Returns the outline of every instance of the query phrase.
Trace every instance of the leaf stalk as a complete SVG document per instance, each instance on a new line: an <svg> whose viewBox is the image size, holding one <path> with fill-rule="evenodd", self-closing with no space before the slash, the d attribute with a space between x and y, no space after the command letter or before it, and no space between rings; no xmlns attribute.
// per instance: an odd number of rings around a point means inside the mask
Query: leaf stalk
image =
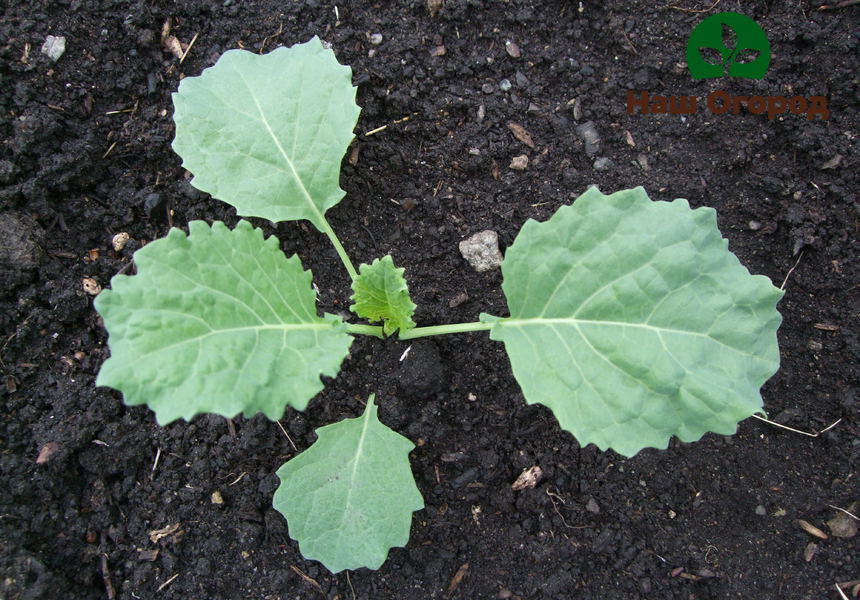
<svg viewBox="0 0 860 600"><path fill-rule="evenodd" d="M384 339L383 330L382 326L377 326L361 324L346 323L346 332L355 335L366 335L376 337L380 339Z"/></svg>
<svg viewBox="0 0 860 600"><path fill-rule="evenodd" d="M439 335L460 333L490 330L494 323L473 322L465 323L450 324L434 326L420 327L413 328L399 334L398 337L401 340L408 340L423 337Z"/></svg>
<svg viewBox="0 0 860 600"><path fill-rule="evenodd" d="M323 216L320 223L322 230L329 239L332 244L350 276L351 279L355 279L358 275L357 271L333 229L326 219Z"/></svg>

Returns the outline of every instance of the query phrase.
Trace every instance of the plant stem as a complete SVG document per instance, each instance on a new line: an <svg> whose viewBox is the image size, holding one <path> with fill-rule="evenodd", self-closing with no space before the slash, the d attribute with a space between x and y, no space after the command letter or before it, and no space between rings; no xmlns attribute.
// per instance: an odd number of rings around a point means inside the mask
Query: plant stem
<svg viewBox="0 0 860 600"><path fill-rule="evenodd" d="M362 335L368 335L382 339L384 338L382 326L376 326L360 324L346 323L346 329L347 333Z"/></svg>
<svg viewBox="0 0 860 600"><path fill-rule="evenodd" d="M419 327L408 330L399 334L398 338L401 340L406 340L430 336L488 330L492 327L493 323L473 322L468 323L460 323L435 326Z"/></svg>
<svg viewBox="0 0 860 600"><path fill-rule="evenodd" d="M355 268L337 236L328 221L321 215L321 221L322 229L331 242L349 274L352 280L357 277L357 272Z"/></svg>
<svg viewBox="0 0 860 600"><path fill-rule="evenodd" d="M424 337L447 334L464 333L468 332L489 330L493 324L491 323L473 322L461 323L435 326L419 327L408 330L398 335L399 340L407 340ZM367 335L383 339L383 328L380 326L376 326L360 324L346 323L346 329L347 333L359 335Z"/></svg>

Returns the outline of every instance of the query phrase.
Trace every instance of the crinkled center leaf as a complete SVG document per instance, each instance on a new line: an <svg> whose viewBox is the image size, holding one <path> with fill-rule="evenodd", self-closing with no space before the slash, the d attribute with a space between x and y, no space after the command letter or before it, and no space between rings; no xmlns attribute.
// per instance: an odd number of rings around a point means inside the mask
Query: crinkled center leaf
<svg viewBox="0 0 860 600"><path fill-rule="evenodd" d="M372 322L382 322L385 335L389 336L398 331L403 332L416 326L412 318L416 306L410 298L403 268L396 268L390 255L387 255L381 259L375 259L370 265L362 264L359 268L359 274L352 282L353 294L350 299L355 303L349 308L358 316Z"/></svg>

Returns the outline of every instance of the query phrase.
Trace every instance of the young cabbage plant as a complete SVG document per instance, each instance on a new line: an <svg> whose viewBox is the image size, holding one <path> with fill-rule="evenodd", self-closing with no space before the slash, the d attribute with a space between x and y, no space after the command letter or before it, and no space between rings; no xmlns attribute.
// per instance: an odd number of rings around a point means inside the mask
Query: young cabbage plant
<svg viewBox="0 0 860 600"><path fill-rule="evenodd" d="M322 388L321 375L335 377L355 335L417 337L485 330L504 346L526 402L544 404L578 441L632 456L645 447L666 448L671 437L693 442L707 432L732 434L738 422L763 409L759 388L780 366L776 334L781 318L775 307L782 295L765 276L751 275L728 249L718 229L713 208L691 209L686 200L651 201L641 187L605 195L593 187L544 222L527 221L506 253L501 274L510 316L481 315L478 322L417 327L404 273L388 255L355 269L324 214L345 195L338 183L340 165L359 115L350 73L317 39L262 55L232 49L198 77L185 78L174 95L176 136L173 146L193 175L192 185L234 206L239 214L277 221L306 219L329 238L352 280L352 312L376 325L346 322L341 317L318 312L310 274L296 256L286 258L277 239L241 220L233 230L222 223L189 222L187 234L177 228L135 253L136 276L117 275L95 302L109 335L110 357L102 366L96 384L121 390L127 405L148 404L161 425L203 413L281 418L287 406L301 411ZM317 429L318 441L277 470L281 483L273 499L305 557L321 561L330 571L381 566L391 547L406 545L413 511L424 507L407 459L414 444L379 422L373 395L361 416Z"/></svg>

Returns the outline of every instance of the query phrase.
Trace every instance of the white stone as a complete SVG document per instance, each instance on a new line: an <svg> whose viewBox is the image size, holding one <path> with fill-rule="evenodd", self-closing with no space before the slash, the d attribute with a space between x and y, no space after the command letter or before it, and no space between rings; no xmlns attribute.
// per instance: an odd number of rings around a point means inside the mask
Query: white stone
<svg viewBox="0 0 860 600"><path fill-rule="evenodd" d="M515 170L523 170L527 169L529 164L529 160L527 155L523 154L512 158L509 168Z"/></svg>
<svg viewBox="0 0 860 600"><path fill-rule="evenodd" d="M491 230L486 230L477 233L459 243L459 248L461 255L465 258L472 268L479 272L484 272L500 267L503 258L498 245L498 236L496 232Z"/></svg>
<svg viewBox="0 0 860 600"><path fill-rule="evenodd" d="M47 56L56 62L64 53L66 49L66 38L61 36L48 35L41 48L41 53Z"/></svg>

